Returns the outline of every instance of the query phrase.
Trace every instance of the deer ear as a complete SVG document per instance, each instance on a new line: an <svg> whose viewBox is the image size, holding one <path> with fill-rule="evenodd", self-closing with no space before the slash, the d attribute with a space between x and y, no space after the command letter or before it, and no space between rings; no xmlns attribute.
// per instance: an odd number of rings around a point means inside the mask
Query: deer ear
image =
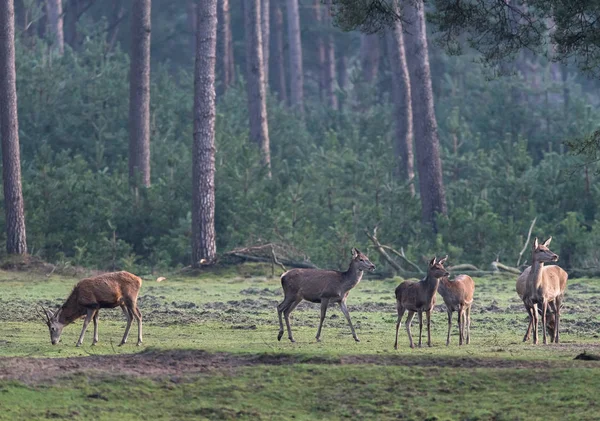
<svg viewBox="0 0 600 421"><path fill-rule="evenodd" d="M355 258L357 257L359 253L358 249L354 248L352 250L352 257Z"/></svg>
<svg viewBox="0 0 600 421"><path fill-rule="evenodd" d="M533 249L537 249L539 246L538 238L536 237L534 240L533 245Z"/></svg>
<svg viewBox="0 0 600 421"><path fill-rule="evenodd" d="M447 254L444 258L438 261L439 264L443 264L447 261L448 257L448 256Z"/></svg>
<svg viewBox="0 0 600 421"><path fill-rule="evenodd" d="M550 245L552 238L552 236L551 236L542 244L546 247L548 247Z"/></svg>
<svg viewBox="0 0 600 421"><path fill-rule="evenodd" d="M432 260L429 262L429 266L432 266L436 264L436 257L434 256Z"/></svg>

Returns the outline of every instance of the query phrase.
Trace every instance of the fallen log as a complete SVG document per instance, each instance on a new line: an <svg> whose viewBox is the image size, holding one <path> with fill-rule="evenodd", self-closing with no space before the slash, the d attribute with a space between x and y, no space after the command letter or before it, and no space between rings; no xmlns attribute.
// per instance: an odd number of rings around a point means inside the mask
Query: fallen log
<svg viewBox="0 0 600 421"><path fill-rule="evenodd" d="M256 256L248 255L240 253L233 252L229 252L225 254L231 256L247 261L256 262L273 263L273 257L267 258L269 257ZM275 263L286 266L296 268L303 268L318 269L318 267L310 262L300 262L283 259L279 258Z"/></svg>

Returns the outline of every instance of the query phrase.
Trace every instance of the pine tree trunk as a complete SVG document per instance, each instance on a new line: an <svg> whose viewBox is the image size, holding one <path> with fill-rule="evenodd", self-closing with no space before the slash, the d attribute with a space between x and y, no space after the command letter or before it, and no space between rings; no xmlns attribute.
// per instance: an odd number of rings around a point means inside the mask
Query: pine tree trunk
<svg viewBox="0 0 600 421"><path fill-rule="evenodd" d="M66 10L64 11L65 15L64 19L65 27L65 42L71 46L74 50L77 47L79 40L77 28L77 24L79 17L80 0L69 0L66 4Z"/></svg>
<svg viewBox="0 0 600 421"><path fill-rule="evenodd" d="M339 61L339 81L340 89L342 93L338 106L341 111L345 105L344 97L346 97L350 84L349 80L348 67L348 58L346 55L342 54Z"/></svg>
<svg viewBox="0 0 600 421"><path fill-rule="evenodd" d="M62 0L46 0L46 9L48 29L48 35L54 39L52 45L61 56L64 52L64 42L63 23Z"/></svg>
<svg viewBox="0 0 600 421"><path fill-rule="evenodd" d="M263 48L260 18L261 18L261 0L245 0L244 9L246 52L247 76L247 90L250 128L250 140L255 143L260 147L262 164L268 168L270 178L270 152L268 128L266 101L266 86L264 78L264 61L262 56Z"/></svg>
<svg viewBox="0 0 600 421"><path fill-rule="evenodd" d="M413 118L411 100L410 80L407 65L403 31L401 22L394 22L393 27L388 29L386 34L388 53L392 77L392 95L394 103L396 130L396 138L394 144L394 148L397 162L396 173L402 181L411 182L409 187L411 196L415 196L415 188L412 182L414 178L413 133Z"/></svg>
<svg viewBox="0 0 600 421"><path fill-rule="evenodd" d="M218 23L219 27L219 42L222 50L220 53L223 76L223 86L225 90L232 85L235 79L235 69L232 34L231 27L230 7L229 0L218 0L219 6L219 14L220 18Z"/></svg>
<svg viewBox="0 0 600 421"><path fill-rule="evenodd" d="M325 61L324 86L327 105L336 111L338 108L338 100L335 89L336 89L336 67L335 46L331 16L331 0L327 0L327 6L325 12L323 15L323 24L327 31L324 44L325 50Z"/></svg>
<svg viewBox="0 0 600 421"><path fill-rule="evenodd" d="M261 31L263 62L264 76L265 84L268 91L269 81L269 70L270 48L270 0L261 0Z"/></svg>
<svg viewBox="0 0 600 421"><path fill-rule="evenodd" d="M125 8L123 2L120 0L113 0L112 10L108 28L107 41L108 45L107 47L107 51L112 51L116 43L118 37L120 25L125 13Z"/></svg>
<svg viewBox="0 0 600 421"><path fill-rule="evenodd" d="M216 55L217 25L217 0L202 0L198 5L195 72L194 81L194 138L193 142L192 219L192 267L198 267L204 264L211 264L215 262L216 258L215 226L214 222L215 202L215 120L216 116L215 103L215 77Z"/></svg>
<svg viewBox="0 0 600 421"><path fill-rule="evenodd" d="M273 7L273 48L275 55L273 61L273 65L276 75L275 80L275 84L279 100L286 104L288 103L287 86L285 68L284 41L283 13L279 4L275 4Z"/></svg>
<svg viewBox="0 0 600 421"><path fill-rule="evenodd" d="M7 245L7 253L12 254L27 254L24 206L22 191L19 140L16 87L14 13L14 4L12 0L0 0L0 7L0 133L2 145L3 179L5 207Z"/></svg>
<svg viewBox="0 0 600 421"><path fill-rule="evenodd" d="M442 167L437 126L435 115L426 34L424 5L422 1L417 2L415 6L412 1L405 1L403 10L407 22L411 22L404 35L406 54L411 85L411 97L414 127L413 126L416 149L417 166L419 173L419 183L422 206L422 221L432 226L434 232L438 232L435 220L435 212L447 214L445 192L442 175Z"/></svg>
<svg viewBox="0 0 600 421"><path fill-rule="evenodd" d="M303 83L304 85L302 52L300 26L300 22L298 6L298 0L287 0L287 13L288 33L289 53L290 75L290 92L291 106L303 114L304 110Z"/></svg>
<svg viewBox="0 0 600 421"><path fill-rule="evenodd" d="M322 17L321 0L314 0L312 7L316 31L315 36L317 64L318 68L318 81L320 98L322 102L325 102L325 80L326 76L325 61L325 48L323 36L323 30L324 26Z"/></svg>
<svg viewBox="0 0 600 421"><path fill-rule="evenodd" d="M130 80L129 132L129 175L132 186L137 187L141 185L146 187L150 186L150 72L151 0L133 0L131 20L131 47Z"/></svg>
<svg viewBox="0 0 600 421"><path fill-rule="evenodd" d="M363 80L368 83L374 82L378 73L380 53L379 44L379 39L378 35L372 34L361 34L360 54L360 58Z"/></svg>

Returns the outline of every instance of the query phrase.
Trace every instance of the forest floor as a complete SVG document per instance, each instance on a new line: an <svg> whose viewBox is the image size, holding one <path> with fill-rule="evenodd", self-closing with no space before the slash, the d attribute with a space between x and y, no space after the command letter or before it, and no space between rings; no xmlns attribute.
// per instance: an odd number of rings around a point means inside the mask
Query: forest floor
<svg viewBox="0 0 600 421"><path fill-rule="evenodd" d="M459 347L455 319L450 347L445 346L447 318L440 295L432 320L432 348L410 349L405 330L400 331L399 351L393 349L396 316L393 290L401 279L376 280L364 279L349 295L348 306L361 342L356 344L338 307L329 308L320 344L314 338L319 318L319 305L302 303L292 315L292 326L297 342L277 341L278 323L275 305L283 298L279 279L262 276L264 268L249 265L190 276L170 275L160 284L146 277L140 293L139 304L144 317L144 345L135 347L137 328L133 325L128 345L117 347L126 325L120 310L103 310L100 314L98 345L91 347L92 326L81 349L74 346L81 329L81 321L65 328L60 344L51 346L47 327L34 312L36 303L55 309L65 300L77 278L24 271L0 271L0 419L211 419L394 419L435 420L598 419L597 391L600 386L600 361L573 360L580 353L600 354L600 279L570 279L561 324L561 345L535 345L521 342L528 320L514 289L515 276L477 277L470 345ZM418 338L418 321L413 322L413 335Z"/></svg>

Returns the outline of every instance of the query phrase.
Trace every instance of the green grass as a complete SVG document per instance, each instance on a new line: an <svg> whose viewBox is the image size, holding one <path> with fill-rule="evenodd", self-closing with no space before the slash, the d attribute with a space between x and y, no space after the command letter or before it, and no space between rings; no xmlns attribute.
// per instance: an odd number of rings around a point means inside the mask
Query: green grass
<svg viewBox="0 0 600 421"><path fill-rule="evenodd" d="M287 366L218 367L206 373L165 378L147 377L124 378L113 372L77 374L49 382L0 380L0 419L77 418L123 418L290 419L387 418L419 419L593 419L594 394L600 384L600 369L592 363L582 364L572 359L582 351L600 352L598 342L600 281L593 279L570 279L561 328L562 345L535 346L521 342L528 321L514 289L515 277L477 278L470 346L458 347L455 320L451 347L444 346L447 326L446 312L436 311L433 315L432 348L410 350L404 328L400 333L400 350L393 350L395 323L394 289L400 280L364 280L349 294L349 309L361 342L355 344L339 307L329 309L321 344L314 341L319 318L319 305L303 304L291 316L297 344L276 340L278 324L275 306L282 298L279 280L259 276L254 266L231 271L188 277L170 275L162 284L146 279L140 293L140 307L144 316L144 347L135 347L135 325L130 336L131 344L117 348L125 326L120 310L104 310L100 313L99 344L91 348L92 328L88 330L83 348L73 346L81 330L81 321L65 328L60 345L51 346L46 326L34 314L36 302L54 308L63 302L77 279L20 272L0 272L0 357L75 357L136 353L150 348L155 351L196 349L237 354L287 354L302 359L376 355L385 357L377 364L291 364ZM465 357L489 362L478 368L452 368L435 362ZM403 367L385 358L396 355L426 361L434 367ZM547 368L494 368L494 361L531 361ZM418 321L413 321L413 336L418 336Z"/></svg>

